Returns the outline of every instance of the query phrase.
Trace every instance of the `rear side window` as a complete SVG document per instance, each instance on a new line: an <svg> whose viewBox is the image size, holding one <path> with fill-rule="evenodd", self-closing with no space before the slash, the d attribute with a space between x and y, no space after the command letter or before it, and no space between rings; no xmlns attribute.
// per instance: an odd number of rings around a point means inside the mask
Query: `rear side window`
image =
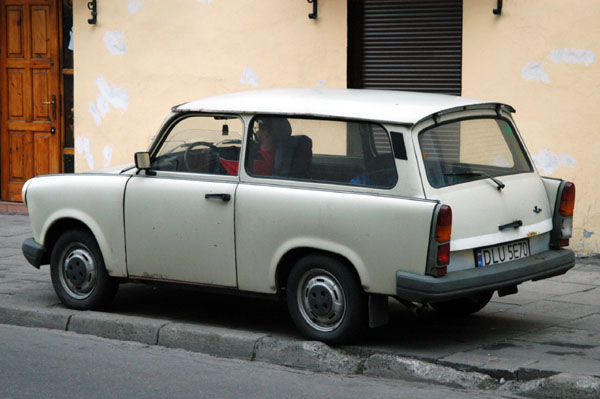
<svg viewBox="0 0 600 399"><path fill-rule="evenodd" d="M393 187L397 181L394 157L388 133L383 127L374 123L286 117L263 115L254 118L251 122L245 165L247 173L253 176L290 179L306 181L386 188Z"/></svg>
<svg viewBox="0 0 600 399"><path fill-rule="evenodd" d="M439 125L423 131L419 136L419 141L428 180L431 185L437 188L469 181L499 176L533 171L532 167L521 143L516 135L513 127L507 120L498 118L480 118L463 120Z"/></svg>

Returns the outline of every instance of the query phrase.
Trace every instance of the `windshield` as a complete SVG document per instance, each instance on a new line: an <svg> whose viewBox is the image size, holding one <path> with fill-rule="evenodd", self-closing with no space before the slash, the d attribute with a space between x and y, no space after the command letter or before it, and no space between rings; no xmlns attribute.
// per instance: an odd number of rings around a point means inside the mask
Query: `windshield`
<svg viewBox="0 0 600 399"><path fill-rule="evenodd" d="M437 125L420 133L419 142L428 180L432 187L438 188L470 181L533 171L525 151L516 134L514 129L508 120L499 118L480 118L463 120Z"/></svg>

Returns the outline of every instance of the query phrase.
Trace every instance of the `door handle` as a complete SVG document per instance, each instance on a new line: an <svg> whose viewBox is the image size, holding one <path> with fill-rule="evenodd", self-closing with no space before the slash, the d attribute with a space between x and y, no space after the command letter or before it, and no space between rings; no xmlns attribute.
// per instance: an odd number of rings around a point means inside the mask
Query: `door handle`
<svg viewBox="0 0 600 399"><path fill-rule="evenodd" d="M54 94L50 97L52 97L52 101L42 101L41 103L45 105L52 105L52 114L53 120L56 120L56 95Z"/></svg>
<svg viewBox="0 0 600 399"><path fill-rule="evenodd" d="M218 194L205 194L205 198L208 199L220 199L225 202L230 201L232 195L224 193L220 193Z"/></svg>

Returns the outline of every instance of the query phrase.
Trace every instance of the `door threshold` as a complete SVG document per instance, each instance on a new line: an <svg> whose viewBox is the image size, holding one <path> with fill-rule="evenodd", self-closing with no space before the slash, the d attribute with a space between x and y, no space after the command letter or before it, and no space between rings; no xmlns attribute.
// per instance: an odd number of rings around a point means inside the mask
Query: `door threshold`
<svg viewBox="0 0 600 399"><path fill-rule="evenodd" d="M14 202L0 201L0 213L4 213L21 214L27 215L28 213L27 207L21 202Z"/></svg>

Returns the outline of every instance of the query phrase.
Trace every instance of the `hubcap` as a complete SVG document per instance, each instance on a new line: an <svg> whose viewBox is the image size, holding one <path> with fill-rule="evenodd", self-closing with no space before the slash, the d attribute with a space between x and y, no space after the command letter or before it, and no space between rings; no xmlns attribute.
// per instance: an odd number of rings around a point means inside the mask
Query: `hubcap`
<svg viewBox="0 0 600 399"><path fill-rule="evenodd" d="M309 325L319 331L326 332L335 330L342 322L346 307L343 289L335 277L330 273L322 269L313 269L303 275L298 286L297 299L301 315Z"/></svg>
<svg viewBox="0 0 600 399"><path fill-rule="evenodd" d="M69 295L77 299L85 299L90 295L95 286L96 280L96 266L93 258L88 249L77 244L77 246L69 248L65 251L65 255L62 259L60 265L61 269L60 278L62 285Z"/></svg>

